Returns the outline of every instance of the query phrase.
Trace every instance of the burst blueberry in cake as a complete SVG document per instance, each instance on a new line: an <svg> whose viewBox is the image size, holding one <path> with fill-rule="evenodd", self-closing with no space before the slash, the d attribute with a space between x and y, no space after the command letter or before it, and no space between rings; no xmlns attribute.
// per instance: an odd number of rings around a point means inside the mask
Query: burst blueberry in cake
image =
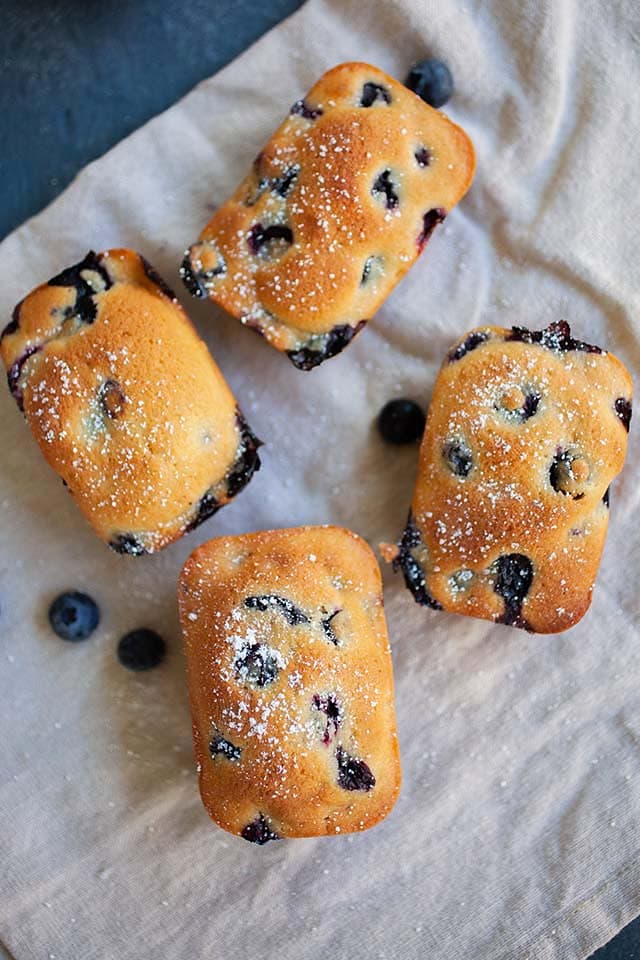
<svg viewBox="0 0 640 960"><path fill-rule="evenodd" d="M32 291L16 308L0 342L0 351L8 373L9 388L24 414L48 463L58 472L96 533L118 552L136 555L157 551L209 517L243 488L259 465L258 441L244 420L229 387L171 291L144 258L129 250L113 250L99 254L89 253L85 259Z"/></svg>
<svg viewBox="0 0 640 960"><path fill-rule="evenodd" d="M401 784L393 693L392 667L382 600L380 571L371 550L358 536L340 527L303 527L214 539L199 547L188 560L179 579L179 599L193 721L194 743L202 800L210 816L223 828L258 845L280 838L338 834L368 829L386 816L394 805Z"/></svg>
<svg viewBox="0 0 640 960"><path fill-rule="evenodd" d="M589 607L608 525L610 484L624 465L631 412L632 384L628 371L613 354L572 337L569 325L562 320L540 331L483 327L469 333L450 350L436 381L422 444L417 481L409 519L398 548L383 547L384 554L402 574L417 602L429 607L478 617L542 633L561 632L579 621Z"/></svg>
<svg viewBox="0 0 640 960"><path fill-rule="evenodd" d="M347 62L329 71L291 111L257 158L250 172L229 200L220 207L185 256L180 273L192 295L212 299L287 355L297 368L308 370L341 351L363 327L418 257L435 228L468 190L474 171L474 149L466 133L408 89L373 66Z"/></svg>

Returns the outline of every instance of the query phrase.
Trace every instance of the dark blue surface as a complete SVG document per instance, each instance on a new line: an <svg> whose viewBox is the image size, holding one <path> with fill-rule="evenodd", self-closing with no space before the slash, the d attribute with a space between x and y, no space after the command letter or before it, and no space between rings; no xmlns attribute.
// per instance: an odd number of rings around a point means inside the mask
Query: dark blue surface
<svg viewBox="0 0 640 960"><path fill-rule="evenodd" d="M0 46L0 237L7 233L54 198L87 162L97 157L152 116L166 108L198 82L217 71L273 25L299 7L302 0L149 0L3 0ZM640 919L593 956L593 960L640 960Z"/></svg>

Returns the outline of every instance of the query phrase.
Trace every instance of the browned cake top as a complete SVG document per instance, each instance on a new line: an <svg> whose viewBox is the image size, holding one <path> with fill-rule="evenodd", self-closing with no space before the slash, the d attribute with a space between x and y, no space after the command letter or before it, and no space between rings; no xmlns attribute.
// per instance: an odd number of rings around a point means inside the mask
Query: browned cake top
<svg viewBox="0 0 640 960"><path fill-rule="evenodd" d="M450 351L436 381L421 450L419 470L412 506L413 519L403 545L405 576L408 556L418 562L421 571L413 571L414 592L448 610L524 626L540 632L556 632L575 624L588 608L608 522L608 488L624 464L631 407L632 384L626 368L613 355L572 339L567 323L558 323L541 332L484 327L471 332Z"/></svg>
<svg viewBox="0 0 640 960"><path fill-rule="evenodd" d="M432 230L468 190L474 171L474 151L466 133L390 76L365 63L345 63L326 73L277 130L236 192L214 215L190 253L196 285L193 291L210 296L247 323L257 327L280 349L292 350L308 343L310 334L326 334L338 325L352 325L371 316L415 260Z"/></svg>
<svg viewBox="0 0 640 960"><path fill-rule="evenodd" d="M400 781L391 666L378 567L370 549L357 535L336 527L306 527L215 539L195 550L181 574L179 592L201 793L209 814L228 831L245 835L260 818L279 836L305 836L365 829L386 815L395 802Z"/></svg>
<svg viewBox="0 0 640 960"><path fill-rule="evenodd" d="M117 537L130 537L131 552L152 551L180 535L192 521L200 498L215 485L222 483L241 446L234 396L177 301L148 264L130 250L113 250L88 258L32 291L18 307L1 343L2 357L9 373L9 384L48 462L60 475L100 536L117 544Z"/></svg>

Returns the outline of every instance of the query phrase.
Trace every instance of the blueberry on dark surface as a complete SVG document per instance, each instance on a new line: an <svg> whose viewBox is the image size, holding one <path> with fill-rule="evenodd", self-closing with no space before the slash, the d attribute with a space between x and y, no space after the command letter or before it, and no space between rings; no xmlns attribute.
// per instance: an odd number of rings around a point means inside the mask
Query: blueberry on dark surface
<svg viewBox="0 0 640 960"><path fill-rule="evenodd" d="M618 397L615 402L615 410L618 417L628 433L630 426L630 422L632 414L632 405L630 401L622 397Z"/></svg>
<svg viewBox="0 0 640 960"><path fill-rule="evenodd" d="M146 548L135 534L124 533L114 536L109 542L109 547L116 552L120 554L132 556L141 556L147 553Z"/></svg>
<svg viewBox="0 0 640 960"><path fill-rule="evenodd" d="M314 120L321 116L323 112L321 108L313 108L308 105L305 100L301 99L293 104L290 111L291 115L297 115L309 120Z"/></svg>
<svg viewBox="0 0 640 960"><path fill-rule="evenodd" d="M61 594L53 601L49 608L48 615L51 626L55 633L64 640L75 642L86 640L97 628L100 618L100 611L94 600L86 594L76 591L69 591Z"/></svg>
<svg viewBox="0 0 640 960"><path fill-rule="evenodd" d="M336 754L338 766L338 785L347 791L369 791L375 786L376 780L371 770L365 761L350 756L342 747L338 747Z"/></svg>
<svg viewBox="0 0 640 960"><path fill-rule="evenodd" d="M435 228L446 219L447 211L443 208L432 208L423 215L423 224L422 229L417 239L418 248L422 250L430 238Z"/></svg>
<svg viewBox="0 0 640 960"><path fill-rule="evenodd" d="M290 360L296 368L307 371L313 369L326 360L340 353L360 331L366 324L368 320L362 319L354 327L346 324L337 325L326 335L321 338L322 346L316 349L309 345L295 350L286 351Z"/></svg>
<svg viewBox="0 0 640 960"><path fill-rule="evenodd" d="M133 671L145 671L156 667L164 660L166 653L166 644L162 637L154 631L146 628L141 628L132 631L123 636L118 643L117 653L120 664Z"/></svg>
<svg viewBox="0 0 640 960"><path fill-rule="evenodd" d="M366 108L370 107L378 101L389 105L392 101L392 97L388 89L382 85L371 82L366 82L363 87L360 100L360 105Z"/></svg>
<svg viewBox="0 0 640 960"><path fill-rule="evenodd" d="M209 746L210 755L213 758L220 755L229 760L235 762L239 761L241 756L241 749L219 734L215 734L210 741Z"/></svg>
<svg viewBox="0 0 640 960"><path fill-rule="evenodd" d="M393 561L393 571L401 570L407 587L412 594L416 602L426 607L437 610L442 610L442 605L430 595L426 587L425 573L422 565L416 559L412 551L423 543L420 533L410 510L399 547L398 555Z"/></svg>
<svg viewBox="0 0 640 960"><path fill-rule="evenodd" d="M529 558L521 554L508 554L498 558L492 566L492 571L495 575L494 590L505 601L505 611L497 622L529 629L521 614L522 603L529 591L533 578L533 565Z"/></svg>
<svg viewBox="0 0 640 960"><path fill-rule="evenodd" d="M277 678L279 671L279 659L276 651L261 643L249 643L242 648L234 662L235 671L239 678L256 686L262 688L273 682Z"/></svg>
<svg viewBox="0 0 640 960"><path fill-rule="evenodd" d="M284 597L277 595L258 595L245 598L244 605L250 609L256 609L262 612L266 612L270 610L274 610L280 613L286 620L292 626L310 622L308 616L291 601Z"/></svg>
<svg viewBox="0 0 640 960"><path fill-rule="evenodd" d="M277 833L273 831L263 815L259 814L257 818L242 829L241 834L242 838L254 844L263 845L270 841L280 839Z"/></svg>
<svg viewBox="0 0 640 960"><path fill-rule="evenodd" d="M383 439L390 444L400 445L415 443L422 437L425 425L425 415L420 406L412 400L405 398L400 398L389 401L381 410L377 419L377 427Z"/></svg>
<svg viewBox="0 0 640 960"><path fill-rule="evenodd" d="M454 362L460 360L468 353L474 350L489 339L489 333L482 331L475 331L470 334L448 354L448 362Z"/></svg>
<svg viewBox="0 0 640 960"><path fill-rule="evenodd" d="M405 85L414 92L429 105L435 108L443 106L452 96L454 88L452 75L447 65L442 61L430 58L414 63L411 68L406 80Z"/></svg>
<svg viewBox="0 0 640 960"><path fill-rule="evenodd" d="M450 440L445 443L443 447L443 457L453 474L462 478L467 478L473 467L473 456L469 448L464 441L458 440Z"/></svg>
<svg viewBox="0 0 640 960"><path fill-rule="evenodd" d="M372 196L383 196L385 204L386 210L395 209L399 204L399 196L395 185L391 177L391 171L385 168L376 178L371 189Z"/></svg>

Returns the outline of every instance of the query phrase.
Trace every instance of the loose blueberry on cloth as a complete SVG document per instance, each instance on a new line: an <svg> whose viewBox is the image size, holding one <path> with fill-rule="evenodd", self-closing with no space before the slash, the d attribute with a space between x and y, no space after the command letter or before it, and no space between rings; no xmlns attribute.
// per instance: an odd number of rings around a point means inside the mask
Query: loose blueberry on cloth
<svg viewBox="0 0 640 960"><path fill-rule="evenodd" d="M88 639L94 632L100 622L100 611L98 606L92 598L86 594L78 591L69 591L61 594L51 603L48 613L49 621L54 632L62 639L73 642L78 642Z"/></svg>

